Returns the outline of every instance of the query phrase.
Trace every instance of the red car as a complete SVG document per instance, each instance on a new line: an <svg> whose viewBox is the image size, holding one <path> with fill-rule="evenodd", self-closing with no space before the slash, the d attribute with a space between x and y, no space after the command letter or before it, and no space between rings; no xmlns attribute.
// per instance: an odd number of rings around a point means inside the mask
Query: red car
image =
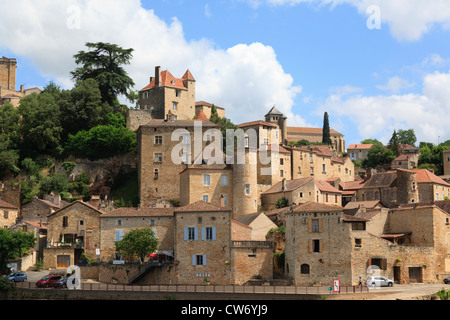
<svg viewBox="0 0 450 320"><path fill-rule="evenodd" d="M61 279L63 277L59 275L49 275L44 277L43 278L36 282L36 286L42 288L50 287L54 287L57 281Z"/></svg>

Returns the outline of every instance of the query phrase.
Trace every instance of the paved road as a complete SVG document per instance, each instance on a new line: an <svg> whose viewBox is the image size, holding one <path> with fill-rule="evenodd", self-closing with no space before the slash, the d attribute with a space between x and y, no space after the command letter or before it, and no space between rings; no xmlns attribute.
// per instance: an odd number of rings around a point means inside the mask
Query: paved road
<svg viewBox="0 0 450 320"><path fill-rule="evenodd" d="M369 288L369 294L346 294L329 296L329 298L341 300L411 300L422 299L441 290L443 288L450 291L450 284L443 284L420 284L394 285L394 287ZM52 273L53 272L46 270L48 271L34 272L26 272L28 278L28 282L34 283L43 277ZM90 281L82 281L86 283Z"/></svg>

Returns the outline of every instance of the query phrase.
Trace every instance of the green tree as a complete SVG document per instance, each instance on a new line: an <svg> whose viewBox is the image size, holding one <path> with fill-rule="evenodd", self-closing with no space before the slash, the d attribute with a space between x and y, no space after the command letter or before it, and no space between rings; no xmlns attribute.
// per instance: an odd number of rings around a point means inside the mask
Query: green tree
<svg viewBox="0 0 450 320"><path fill-rule="evenodd" d="M61 117L61 124L64 129L63 134L64 140L71 134L75 134L82 130L88 130L99 125L105 124L105 117L114 110L108 103L102 101L102 97L97 80L92 79L88 79L84 80L78 81L73 89L60 95Z"/></svg>
<svg viewBox="0 0 450 320"><path fill-rule="evenodd" d="M11 259L15 259L21 257L29 251L29 249L33 248L37 240L33 233L27 233L23 231L19 230L14 232L8 229L0 229L0 273L6 271L7 271L7 261Z"/></svg>
<svg viewBox="0 0 450 320"><path fill-rule="evenodd" d="M60 109L56 99L52 93L44 92L42 93L29 95L22 99L19 107L19 111L21 116L20 126L21 142L20 150L22 156L34 158L40 155L60 156L61 150L61 135L63 130L61 126L60 115Z"/></svg>
<svg viewBox="0 0 450 320"><path fill-rule="evenodd" d="M52 176L48 176L44 178L41 182L40 189L41 193L44 194L57 193L57 194L68 191L70 185L68 179L64 176L60 174L55 174Z"/></svg>
<svg viewBox="0 0 450 320"><path fill-rule="evenodd" d="M279 199L278 199L275 205L277 209L283 208L288 206L289 204L289 200L284 197Z"/></svg>
<svg viewBox="0 0 450 320"><path fill-rule="evenodd" d="M395 156L398 157L400 154L400 141L396 131L394 130L393 134L389 142L389 144L388 149L392 151Z"/></svg>
<svg viewBox="0 0 450 320"><path fill-rule="evenodd" d="M398 138L400 143L402 144L406 144L410 145L415 146L417 139L415 134L414 129L410 129L406 130L399 129L397 133Z"/></svg>
<svg viewBox="0 0 450 320"><path fill-rule="evenodd" d="M226 154L227 150L226 152L227 148L229 151L234 150L234 145L230 146L227 145L226 140L226 134L227 130L237 130L238 126L234 124L231 120L225 117L222 117L224 118L218 116L217 110L214 111L216 112L212 112L212 114L210 118L210 121L218 125L221 131L223 139L222 143L223 145L223 150Z"/></svg>
<svg viewBox="0 0 450 320"><path fill-rule="evenodd" d="M331 145L332 143L330 131L329 119L328 114L326 111L324 115L323 130L322 143L324 144Z"/></svg>
<svg viewBox="0 0 450 320"><path fill-rule="evenodd" d="M74 135L69 135L69 139L66 145L66 152L80 158L86 158L92 160L110 158L116 155L131 153L136 153L136 133L124 127L117 127L110 125L101 125L90 129L88 132L83 130Z"/></svg>
<svg viewBox="0 0 450 320"><path fill-rule="evenodd" d="M80 81L81 80L94 79L98 82L103 101L113 106L117 104L117 96L124 95L131 101L133 101L133 95L130 91L134 85L133 81L122 66L130 64L134 49L124 49L114 44L100 42L96 43L91 43L87 42L86 47L90 50L86 51L80 51L74 56L76 64L81 66L71 73L74 80Z"/></svg>
<svg viewBox="0 0 450 320"><path fill-rule="evenodd" d="M383 146L378 144L374 144L369 150L366 159L364 159L362 163L362 167L367 168L374 168L378 166L379 165L383 165L391 163L396 157L392 151L392 150L388 149Z"/></svg>
<svg viewBox="0 0 450 320"><path fill-rule="evenodd" d="M116 250L125 256L130 258L137 255L141 262L144 262L146 256L156 251L159 242L153 230L149 228L144 228L142 229L134 229L125 234L121 240L115 242Z"/></svg>
<svg viewBox="0 0 450 320"><path fill-rule="evenodd" d="M366 139L362 141L361 140L361 144L374 144L383 145L382 142L378 141L380 140L374 139Z"/></svg>

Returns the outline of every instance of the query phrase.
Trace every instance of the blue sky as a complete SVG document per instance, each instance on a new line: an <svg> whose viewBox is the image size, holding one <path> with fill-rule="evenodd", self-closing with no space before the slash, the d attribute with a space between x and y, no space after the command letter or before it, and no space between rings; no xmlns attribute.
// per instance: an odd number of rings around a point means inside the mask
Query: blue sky
<svg viewBox="0 0 450 320"><path fill-rule="evenodd" d="M323 114L326 110L330 115L331 126L345 135L347 144L357 143L366 138L377 138L386 143L394 129L414 129L420 141L438 142L450 139L450 131L445 122L450 110L450 47L449 43L450 5L439 1L398 0L394 2L385 0L228 0L209 1L159 0L55 0L17 1L4 0L0 5L0 11L21 12L21 18L6 17L0 21L0 55L17 58L19 62L17 86L45 86L51 80L69 89L73 84L68 73L75 68L72 56L88 41L104 41L135 49L135 56L129 69L138 90L147 85L148 78L154 74L154 66L160 65L180 78L188 67L197 79L197 100L205 100L227 108L227 115L235 123L261 119L274 103L288 115L291 126L322 126ZM367 20L373 17L366 10L373 4L379 9L380 29L368 29Z"/></svg>

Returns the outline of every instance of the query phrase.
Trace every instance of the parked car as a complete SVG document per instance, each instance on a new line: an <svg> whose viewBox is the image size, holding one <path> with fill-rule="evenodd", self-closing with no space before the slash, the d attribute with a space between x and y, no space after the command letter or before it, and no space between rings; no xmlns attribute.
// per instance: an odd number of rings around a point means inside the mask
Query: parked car
<svg viewBox="0 0 450 320"><path fill-rule="evenodd" d="M39 287L45 288L46 287L54 287L55 283L63 277L59 275L49 275L44 277L43 278L36 282L36 286Z"/></svg>
<svg viewBox="0 0 450 320"><path fill-rule="evenodd" d="M57 288L67 288L67 282L68 278L66 277L64 277L55 282L54 287Z"/></svg>
<svg viewBox="0 0 450 320"><path fill-rule="evenodd" d="M17 272L19 273L14 273L8 276L9 280L9 281L14 282L22 282L27 280L27 276L26 274L22 272Z"/></svg>
<svg viewBox="0 0 450 320"><path fill-rule="evenodd" d="M374 277L369 277L366 281L366 285L369 286L379 286L377 287L386 286L391 287L394 285L394 281L384 277L376 276Z"/></svg>
<svg viewBox="0 0 450 320"><path fill-rule="evenodd" d="M449 284L450 282L450 277L444 279L443 280L445 284Z"/></svg>

